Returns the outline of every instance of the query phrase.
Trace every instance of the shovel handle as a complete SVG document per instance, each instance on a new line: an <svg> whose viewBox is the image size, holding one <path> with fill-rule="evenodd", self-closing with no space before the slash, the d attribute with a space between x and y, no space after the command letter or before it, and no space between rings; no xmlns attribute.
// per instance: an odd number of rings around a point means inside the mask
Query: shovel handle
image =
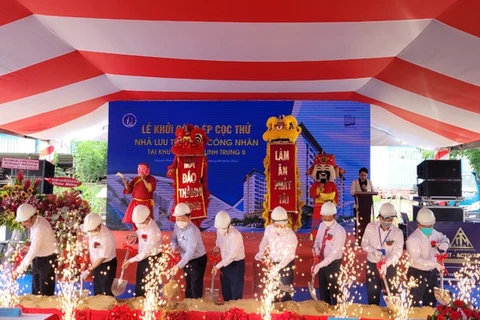
<svg viewBox="0 0 480 320"><path fill-rule="evenodd" d="M212 275L211 284L211 292L213 292L214 288L214 283L215 277L216 276Z"/></svg>
<svg viewBox="0 0 480 320"><path fill-rule="evenodd" d="M129 256L129 249L127 249L126 252L124 260L125 263L128 260ZM123 268L121 268L121 271L119 279L122 280L123 280L124 272L125 269Z"/></svg>

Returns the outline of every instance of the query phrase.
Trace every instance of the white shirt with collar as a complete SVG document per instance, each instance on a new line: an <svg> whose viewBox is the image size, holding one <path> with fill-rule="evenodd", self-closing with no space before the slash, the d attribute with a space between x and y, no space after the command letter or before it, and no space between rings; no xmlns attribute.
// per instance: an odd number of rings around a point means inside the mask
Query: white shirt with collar
<svg viewBox="0 0 480 320"><path fill-rule="evenodd" d="M369 223L365 229L361 244L362 248L367 254L367 260L372 263L378 263L378 256L380 253L377 249L385 249L386 253L385 257L387 267L391 265L396 265L403 253L404 240L402 231L399 228L392 224L387 230L383 230L381 227L380 221L375 221Z"/></svg>
<svg viewBox="0 0 480 320"><path fill-rule="evenodd" d="M130 263L137 262L141 261L151 256L154 256L161 253L161 249L162 241L161 232L155 221L151 218L147 225L144 229L138 229L136 232L138 239L138 254L128 260Z"/></svg>
<svg viewBox="0 0 480 320"><path fill-rule="evenodd" d="M43 217L37 215L34 223L30 230L30 246L28 251L17 270L17 273L23 273L28 267L34 258L39 257L46 257L56 253L57 245L55 235L53 230L49 222Z"/></svg>
<svg viewBox="0 0 480 320"><path fill-rule="evenodd" d="M98 235L93 236L89 233L88 239L90 260L93 265L99 259L105 259L103 263L110 261L116 257L116 244L114 235L108 227L101 223L101 227Z"/></svg>
<svg viewBox="0 0 480 320"><path fill-rule="evenodd" d="M287 227L279 234L275 231L275 227L272 224L266 227L262 240L259 247L259 255L263 256L268 246L269 248L269 256L272 261L279 264L278 266L280 270L281 269L287 266L290 262L294 260L296 256L296 251L298 244L298 240L296 235L293 230Z"/></svg>
<svg viewBox="0 0 480 320"><path fill-rule="evenodd" d="M434 229L430 236L426 236L418 227L407 239L407 251L410 259L411 267L425 271L430 271L434 269L437 261L435 256L439 254L437 247L432 247L431 242L434 241L438 244L440 249L444 251L448 249L450 242L446 236Z"/></svg>
<svg viewBox="0 0 480 320"><path fill-rule="evenodd" d="M220 248L220 251L222 259L216 266L217 269L228 266L231 262L238 261L245 259L245 249L242 234L232 226L230 226L227 234L223 235L217 231L216 246Z"/></svg>
<svg viewBox="0 0 480 320"><path fill-rule="evenodd" d="M343 254L343 250L345 245L346 239L346 231L337 221L329 228L327 228L324 222L320 223L317 235L314 244L314 250L316 255L320 255L323 239L325 234L325 230L327 230L327 235L330 234L331 240L325 239L324 259L321 263L323 267L327 266L334 261L342 258Z"/></svg>
<svg viewBox="0 0 480 320"><path fill-rule="evenodd" d="M356 192L374 192L375 190L372 183L369 179L365 180L367 181L367 189L366 191L362 190L358 179L356 179L352 182L351 186L351 190L350 192L352 196L354 196Z"/></svg>

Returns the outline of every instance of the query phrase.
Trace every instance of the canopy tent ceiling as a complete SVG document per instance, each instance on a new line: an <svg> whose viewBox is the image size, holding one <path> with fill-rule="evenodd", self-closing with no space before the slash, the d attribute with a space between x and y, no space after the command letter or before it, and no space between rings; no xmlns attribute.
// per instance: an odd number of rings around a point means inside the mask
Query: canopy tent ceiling
<svg viewBox="0 0 480 320"><path fill-rule="evenodd" d="M0 130L44 139L63 140L78 138L82 129L94 132L106 127L108 100L244 100L283 99L310 100L354 100L371 104L372 130L372 144L396 144L401 142L424 147L454 146L480 140L480 0L338 0L272 1L180 0L176 1L154 0L119 1L115 0L1 0L0 8Z"/></svg>

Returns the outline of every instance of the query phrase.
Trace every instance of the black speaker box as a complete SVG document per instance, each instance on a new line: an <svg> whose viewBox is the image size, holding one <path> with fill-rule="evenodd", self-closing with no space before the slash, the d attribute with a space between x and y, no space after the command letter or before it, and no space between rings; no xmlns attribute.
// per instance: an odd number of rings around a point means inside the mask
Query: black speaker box
<svg viewBox="0 0 480 320"><path fill-rule="evenodd" d="M437 222L439 221L462 222L464 222L464 210L462 207L440 206L428 206L428 208L433 211ZM413 221L416 221L416 219L418 212L423 206L417 206L413 205Z"/></svg>
<svg viewBox="0 0 480 320"><path fill-rule="evenodd" d="M418 178L423 179L462 179L461 168L461 160L425 160L417 166L417 174Z"/></svg>
<svg viewBox="0 0 480 320"><path fill-rule="evenodd" d="M418 195L421 196L431 197L433 196L440 197L444 196L445 197L462 197L462 180L440 181L430 180L426 180L418 185Z"/></svg>
<svg viewBox="0 0 480 320"><path fill-rule="evenodd" d="M25 176L33 180L32 183L38 178L42 178L44 177L49 178L53 178L55 174L55 166L51 163L45 160L39 160L39 170L32 170L24 171ZM43 179L39 187L39 193L44 194L49 194L53 193L53 185L44 180Z"/></svg>

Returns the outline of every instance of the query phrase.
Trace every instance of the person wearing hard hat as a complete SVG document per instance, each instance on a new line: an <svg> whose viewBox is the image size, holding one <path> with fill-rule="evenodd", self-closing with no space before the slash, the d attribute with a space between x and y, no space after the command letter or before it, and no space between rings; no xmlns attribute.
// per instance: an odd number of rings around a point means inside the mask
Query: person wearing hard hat
<svg viewBox="0 0 480 320"><path fill-rule="evenodd" d="M184 269L186 286L185 295L186 298L201 298L203 295L203 280L207 262L206 250L202 240L200 230L191 222L190 217L191 210L186 203L180 203L175 206L173 216L175 219L175 224L171 239L171 245L173 250L180 251L181 259L172 269L173 276L177 274L180 269Z"/></svg>
<svg viewBox="0 0 480 320"><path fill-rule="evenodd" d="M397 214L395 207L390 203L384 203L380 208L378 218L380 220L371 222L367 225L361 243L362 248L367 254L366 280L368 304L379 305L382 286L381 277L386 277L391 292L396 293L397 289L393 280L397 273L397 265L403 253L404 240L402 231L397 226L393 225L393 221Z"/></svg>
<svg viewBox="0 0 480 320"><path fill-rule="evenodd" d="M94 296L100 294L113 296L111 289L116 273L117 265L115 236L113 234L103 222L101 216L95 213L89 213L84 220L83 229L88 235L88 246L91 265L80 275L84 281L89 275L93 273Z"/></svg>
<svg viewBox="0 0 480 320"><path fill-rule="evenodd" d="M294 273L294 267L296 254L296 250L298 245L298 240L296 235L292 229L288 226L288 215L286 210L283 207L279 206L274 208L271 215L272 224L268 225L265 229L264 235L259 246L259 251L254 258L258 261L263 261L266 257L267 246L268 248L268 258L279 270L281 286L290 287L293 291ZM287 301L292 300L291 292L282 291L282 296L276 297L275 301Z"/></svg>
<svg viewBox="0 0 480 320"><path fill-rule="evenodd" d="M216 246L220 249L222 260L212 268L212 275L215 276L219 269L220 271L220 278L222 289L222 293L224 301L237 300L242 299L245 273L245 249L242 234L232 226L230 225L231 219L227 212L221 211L216 214L214 225L217 230Z"/></svg>
<svg viewBox="0 0 480 320"><path fill-rule="evenodd" d="M144 280L148 270L152 270L156 261L160 258L162 241L161 232L155 221L150 216L151 212L148 206L138 205L134 209L132 215L132 220L136 228L135 234L128 237L126 242L130 242L129 239L133 236L138 243L138 254L123 262L122 268L126 269L133 263L137 263L136 275L135 294L136 297L145 296Z"/></svg>
<svg viewBox="0 0 480 320"><path fill-rule="evenodd" d="M318 256L319 262L314 267L313 273L318 274L320 299L332 305L338 304L340 292L337 278L340 273L343 249L346 241L346 231L341 225L336 222L336 218L337 210L335 205L331 202L326 202L321 209L322 223L320 224L313 248L315 255Z"/></svg>
<svg viewBox="0 0 480 320"><path fill-rule="evenodd" d="M54 232L49 222L43 217L36 215L36 209L30 204L26 203L19 206L16 212L16 221L21 223L25 227L30 230L30 246L27 253L20 264L14 272L15 278L24 273L28 267L32 262L32 294L37 295L53 296L55 288L55 269L57 262L57 246Z"/></svg>
<svg viewBox="0 0 480 320"><path fill-rule="evenodd" d="M418 227L407 239L407 250L411 263L407 272L407 279L413 278L418 281L417 286L411 288L412 304L415 307L420 307L422 301L422 306L436 306L436 301L434 294L434 287L438 287L438 281L437 277L439 272L444 272L444 266L437 259L448 250L450 243L449 239L443 234L433 228L436 221L434 214L430 209L424 207L419 210L416 218Z"/></svg>

